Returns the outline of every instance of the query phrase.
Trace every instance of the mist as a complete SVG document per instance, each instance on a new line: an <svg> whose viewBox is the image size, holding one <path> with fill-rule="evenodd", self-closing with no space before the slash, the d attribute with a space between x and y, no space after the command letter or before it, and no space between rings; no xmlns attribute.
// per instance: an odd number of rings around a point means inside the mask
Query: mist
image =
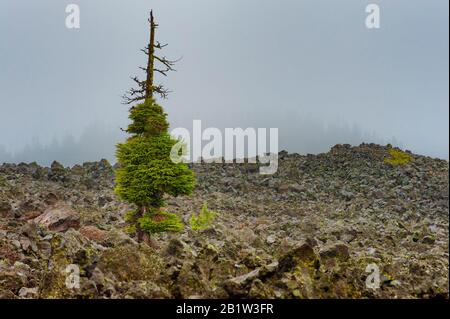
<svg viewBox="0 0 450 319"><path fill-rule="evenodd" d="M336 143L358 144L364 142L391 143L420 154L449 159L448 32L448 2L439 0L417 0L375 1L381 8L381 29L369 30L365 25L367 1L284 0L158 1L81 0L68 2L56 0L27 1L23 0L2 0L0 7L0 162L36 162L47 165L55 159L67 165L106 158L114 163L115 144L127 138L120 128L126 127L129 106L121 105L121 95L133 85L130 76L142 75L137 67L145 65L145 57L140 51L148 41L147 13L153 8L158 23L157 38L168 45L162 54L173 59L182 58L176 65L177 72L157 79L173 91L167 100L158 100L169 115L170 126L191 128L193 119L201 119L205 127L279 127L279 148L303 154L325 152ZM70 3L79 4L81 12L81 29L68 30L65 25L65 6Z"/></svg>

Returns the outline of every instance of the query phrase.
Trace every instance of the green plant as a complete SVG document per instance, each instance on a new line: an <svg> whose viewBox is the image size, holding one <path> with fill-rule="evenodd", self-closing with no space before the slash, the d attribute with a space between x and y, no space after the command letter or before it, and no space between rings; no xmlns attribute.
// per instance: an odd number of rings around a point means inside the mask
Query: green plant
<svg viewBox="0 0 450 319"><path fill-rule="evenodd" d="M148 232L153 234L162 232L169 231L179 232L183 230L184 226L180 219L177 215L165 212L158 212L158 213L146 215L140 219L139 217L139 222L140 228Z"/></svg>
<svg viewBox="0 0 450 319"><path fill-rule="evenodd" d="M217 213L213 211L209 210L206 203L205 202L200 212L198 215L192 214L189 221L190 227L194 230L198 231L199 230L204 230L211 227L212 223L217 215Z"/></svg>
<svg viewBox="0 0 450 319"><path fill-rule="evenodd" d="M389 158L385 158L384 161L387 164L394 165L392 166L400 165L404 165L408 164L413 161L413 157L409 154L400 150L391 148L388 151L390 156Z"/></svg>
<svg viewBox="0 0 450 319"><path fill-rule="evenodd" d="M161 211L161 207L165 206L164 195L168 194L174 196L191 194L195 185L194 174L185 163L175 163L170 157L173 147L180 142L171 137L168 131L169 125L166 114L161 106L157 104L153 96L153 92L161 93L161 87L153 85L153 71L158 71L154 66L155 59L165 65L172 65L170 61L156 57L153 50L158 47L154 40L154 34L156 25L151 14L151 42L145 51L148 56L147 79L143 81L135 80L139 85L139 89L131 89L126 103L141 101L136 105L131 107L129 117L131 122L125 131L131 135L126 142L117 145L116 155L118 160L119 167L116 171L116 183L115 192L124 200L137 206L136 210L127 213L125 217L130 226L128 231L137 233L139 242L146 239L145 233L152 234L167 231L180 231L184 228L182 222L178 216Z"/></svg>

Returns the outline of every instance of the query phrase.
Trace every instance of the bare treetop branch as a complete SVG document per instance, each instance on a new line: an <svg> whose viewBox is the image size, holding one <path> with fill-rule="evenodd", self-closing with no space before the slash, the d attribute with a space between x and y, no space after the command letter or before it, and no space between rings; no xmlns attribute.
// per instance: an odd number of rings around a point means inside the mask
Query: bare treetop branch
<svg viewBox="0 0 450 319"><path fill-rule="evenodd" d="M159 94L161 98L167 98L170 91L164 88L162 84L154 85L154 73L156 72L166 77L169 71L176 71L173 67L178 60L170 60L164 56L160 57L155 55L155 48L160 50L167 46L167 44L162 44L158 41L155 40L155 32L158 25L155 21L152 10L148 20L150 29L150 38L148 46L141 50L144 54L148 56L147 67L138 67L142 70L146 72L146 80L141 80L137 77L133 77L132 80L138 85L139 89L130 88L123 97L123 104L130 104L136 102L153 98L154 93ZM155 68L155 62L160 63L164 68Z"/></svg>

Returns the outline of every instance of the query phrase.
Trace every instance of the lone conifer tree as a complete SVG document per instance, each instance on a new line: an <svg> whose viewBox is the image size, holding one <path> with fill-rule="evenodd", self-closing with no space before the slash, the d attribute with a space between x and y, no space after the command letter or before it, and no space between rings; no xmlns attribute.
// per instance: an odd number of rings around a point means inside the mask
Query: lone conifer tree
<svg viewBox="0 0 450 319"><path fill-rule="evenodd" d="M126 220L131 223L131 229L136 232L139 241L146 241L152 233L181 230L184 226L178 216L165 212L161 209L165 204L163 198L166 193L175 196L189 194L193 191L195 180L193 172L183 163L175 163L170 159L171 148L179 141L172 138L168 132L169 123L162 107L156 103L153 94L158 93L163 99L167 97L168 92L162 85L154 86L154 71L164 75L173 70L174 61L155 55L155 50L167 46L155 41L155 33L157 25L151 11L149 20L150 28L150 43L143 51L148 57L147 68L142 68L146 73L146 79L142 81L136 77L132 79L138 84L138 88L129 90L128 94L124 96L124 103L129 104L136 102L140 103L130 108L129 118L132 122L125 131L132 135L124 143L118 144L116 153L119 165L116 174L116 192L123 200L136 205L137 209L127 214ZM163 70L155 68L155 60L164 66Z"/></svg>

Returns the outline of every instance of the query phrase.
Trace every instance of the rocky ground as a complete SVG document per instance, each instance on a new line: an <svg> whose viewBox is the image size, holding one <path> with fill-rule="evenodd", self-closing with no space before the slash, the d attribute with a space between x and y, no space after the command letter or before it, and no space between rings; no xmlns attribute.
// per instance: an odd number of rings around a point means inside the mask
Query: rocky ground
<svg viewBox="0 0 450 319"><path fill-rule="evenodd" d="M188 197L168 198L168 211L182 215L186 225L182 233L156 235L151 246L140 244L126 232L123 216L131 208L117 199L113 192L114 170L106 160L65 168L55 162L50 169L33 164L5 164L0 167L0 297L5 298L445 298L449 298L449 189L448 162L413 154L414 162L403 166L392 166L383 162L388 153L386 147L363 144L357 147L338 145L325 154L303 156L281 152L278 173L272 176L260 175L255 164L194 164L198 185L195 193ZM188 220L191 215L199 212L204 203L219 214L210 229L199 231L191 230ZM80 289L68 289L66 283L71 264L80 266ZM366 285L367 276L375 286Z"/></svg>

